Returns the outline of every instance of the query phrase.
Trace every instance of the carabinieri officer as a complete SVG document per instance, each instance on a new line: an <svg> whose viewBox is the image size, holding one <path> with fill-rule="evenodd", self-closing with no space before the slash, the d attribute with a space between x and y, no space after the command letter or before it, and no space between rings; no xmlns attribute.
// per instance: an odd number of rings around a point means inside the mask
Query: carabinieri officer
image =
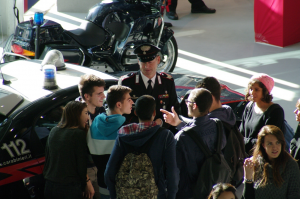
<svg viewBox="0 0 300 199"><path fill-rule="evenodd" d="M139 71L122 76L119 81L119 85L129 86L132 90L131 95L134 102L139 96L145 95L150 95L154 97L156 101L156 115L155 119L159 118L163 120L163 116L159 109L164 109L170 111L172 106L174 106L176 112L179 111L179 105L175 88L174 80L171 75L167 74L163 72L159 73L156 71L161 59L158 53L160 50L159 48L153 45L149 44L143 44L135 49L134 52L138 58L138 63L140 67ZM133 110L132 113L126 117L127 119L127 123L138 122L137 118L134 114ZM164 127L168 127L168 124L164 124Z"/></svg>

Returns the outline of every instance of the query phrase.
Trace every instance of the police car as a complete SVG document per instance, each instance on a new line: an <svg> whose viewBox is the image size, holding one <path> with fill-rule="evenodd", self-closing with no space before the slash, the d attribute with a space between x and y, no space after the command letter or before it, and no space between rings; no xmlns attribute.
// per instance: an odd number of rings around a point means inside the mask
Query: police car
<svg viewBox="0 0 300 199"><path fill-rule="evenodd" d="M28 60L22 57L12 58L9 54L4 61L10 63L4 63L0 65L0 152L0 198L3 198L3 186L7 192L7 185L15 182L19 182L26 178L37 175L42 173L45 159L45 148L46 140L51 129L58 124L60 120L62 107L71 100L75 100L79 95L78 88L78 83L82 74L95 74L106 81L106 91L109 86L117 84L117 79L113 76L91 69L66 63L65 66L56 71L52 78L55 77L49 85L49 76L51 81L51 75L47 74L45 70L41 70L42 60ZM15 192L21 192L15 186ZM9 198L19 198L16 195Z"/></svg>

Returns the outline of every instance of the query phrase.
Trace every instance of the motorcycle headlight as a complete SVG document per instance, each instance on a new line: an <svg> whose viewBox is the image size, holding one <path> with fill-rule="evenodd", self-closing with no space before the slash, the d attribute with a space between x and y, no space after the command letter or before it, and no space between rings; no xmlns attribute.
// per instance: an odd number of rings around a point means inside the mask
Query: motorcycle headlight
<svg viewBox="0 0 300 199"><path fill-rule="evenodd" d="M160 26L162 23L162 17L161 16L157 18L156 18L154 22L154 28L153 26L154 29L160 27Z"/></svg>

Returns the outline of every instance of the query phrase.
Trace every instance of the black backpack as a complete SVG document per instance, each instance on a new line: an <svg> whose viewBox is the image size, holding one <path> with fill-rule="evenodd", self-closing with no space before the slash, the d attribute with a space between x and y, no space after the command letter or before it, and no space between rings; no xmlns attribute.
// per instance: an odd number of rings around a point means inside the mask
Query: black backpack
<svg viewBox="0 0 300 199"><path fill-rule="evenodd" d="M238 129L236 125L232 126L225 122L222 122L225 129L225 131L227 142L225 147L223 151L224 156L227 162L230 167L232 172L231 179L231 184L236 185L243 179L244 173L243 165L244 163L244 159L248 157L245 151L245 146L243 136Z"/></svg>
<svg viewBox="0 0 300 199"><path fill-rule="evenodd" d="M217 125L218 132L217 135L217 145L216 150L213 154L207 146L203 141L191 127L187 127L182 130L192 138L197 145L204 154L205 158L204 162L201 167L197 180L196 184L193 189L193 199L206 199L208 196L213 186L214 185L220 182L225 183L229 183L231 179L232 174L231 173L231 169L224 157L221 151L221 147L223 131L223 125L219 119L214 119Z"/></svg>

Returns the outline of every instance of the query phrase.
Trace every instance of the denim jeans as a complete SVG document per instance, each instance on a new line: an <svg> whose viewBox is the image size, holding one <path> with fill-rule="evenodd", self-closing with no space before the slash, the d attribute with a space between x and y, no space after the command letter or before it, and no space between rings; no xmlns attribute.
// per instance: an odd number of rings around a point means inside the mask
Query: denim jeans
<svg viewBox="0 0 300 199"><path fill-rule="evenodd" d="M45 196L45 199L82 199L83 195L82 189L81 188L81 184L76 182L69 184L62 184L56 183L46 180L44 196Z"/></svg>

